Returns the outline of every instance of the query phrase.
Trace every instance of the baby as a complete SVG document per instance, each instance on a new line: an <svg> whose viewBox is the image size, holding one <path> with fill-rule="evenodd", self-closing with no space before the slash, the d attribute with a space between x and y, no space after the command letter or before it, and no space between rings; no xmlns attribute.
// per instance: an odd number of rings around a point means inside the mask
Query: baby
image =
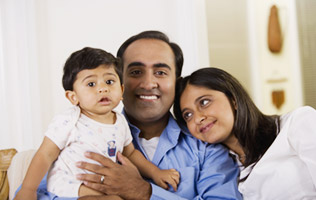
<svg viewBox="0 0 316 200"><path fill-rule="evenodd" d="M157 184L167 190L169 183L175 191L179 182L179 174L175 169L165 170L161 170L145 158L139 151L135 149L132 143L132 137L125 117L121 114L112 110L120 103L124 89L121 80L121 69L119 61L111 54L103 50L87 47L72 53L64 65L63 85L66 97L74 106L54 118L47 131L44 139L40 147L34 156L20 190L17 194L15 199L37 199L36 191L41 180L48 171L48 181L47 185L48 191L62 197L73 197L91 195L104 195L104 194L87 187L80 181L76 179L76 174L85 173L92 173L76 167L76 162L86 160L84 153L88 151L96 152L105 155L116 162L116 158L117 152L121 152L134 163L142 175L153 180ZM103 184L104 176L100 174L100 184ZM94 162L90 160L87 162Z"/></svg>

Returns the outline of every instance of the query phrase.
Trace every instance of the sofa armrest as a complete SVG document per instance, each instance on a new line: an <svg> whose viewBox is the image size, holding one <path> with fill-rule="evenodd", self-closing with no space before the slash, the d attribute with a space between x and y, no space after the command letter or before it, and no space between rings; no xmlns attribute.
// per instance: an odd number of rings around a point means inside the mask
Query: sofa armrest
<svg viewBox="0 0 316 200"><path fill-rule="evenodd" d="M8 182L7 171L13 157L16 153L17 151L14 149L3 149L5 150L0 150L0 199L7 200L9 195L9 186Z"/></svg>
<svg viewBox="0 0 316 200"><path fill-rule="evenodd" d="M7 172L9 185L9 200L13 199L14 196L17 189L22 183L27 171L31 161L36 152L37 151L32 149L32 150L23 151L16 154L13 158Z"/></svg>

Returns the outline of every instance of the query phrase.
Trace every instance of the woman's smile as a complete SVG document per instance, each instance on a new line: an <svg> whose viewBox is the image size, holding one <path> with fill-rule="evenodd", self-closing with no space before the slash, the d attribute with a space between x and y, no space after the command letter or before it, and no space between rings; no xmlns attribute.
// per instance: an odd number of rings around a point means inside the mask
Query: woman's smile
<svg viewBox="0 0 316 200"><path fill-rule="evenodd" d="M203 125L200 129L200 133L206 133L210 131L214 125L216 121L209 123L204 126Z"/></svg>

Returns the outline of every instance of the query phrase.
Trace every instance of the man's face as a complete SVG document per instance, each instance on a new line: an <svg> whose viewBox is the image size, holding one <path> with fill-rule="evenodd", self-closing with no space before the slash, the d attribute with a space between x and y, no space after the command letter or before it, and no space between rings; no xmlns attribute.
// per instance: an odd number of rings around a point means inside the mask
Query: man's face
<svg viewBox="0 0 316 200"><path fill-rule="evenodd" d="M175 93L175 84L176 80L175 69L176 71L174 53L167 43L156 39L140 39L129 45L123 56L124 63L123 76L123 81L125 88L123 99L124 107L127 114L131 118L139 122L153 122L159 120L167 114L173 102Z"/></svg>

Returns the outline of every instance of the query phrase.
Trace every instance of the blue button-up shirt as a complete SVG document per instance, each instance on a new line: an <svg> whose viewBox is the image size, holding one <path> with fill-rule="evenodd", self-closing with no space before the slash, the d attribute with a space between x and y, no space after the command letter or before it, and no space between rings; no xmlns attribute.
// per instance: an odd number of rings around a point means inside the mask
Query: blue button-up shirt
<svg viewBox="0 0 316 200"><path fill-rule="evenodd" d="M219 144L208 144L196 139L186 131L182 131L170 113L169 122L160 137L158 145L152 161L157 166L162 169L168 169L173 168L180 172L180 181L177 192L174 192L171 186L169 191L161 188L151 182L152 190L151 200L161 200L194 199L198 200L209 199L242 199L237 187L237 177L239 173L238 166L229 155L226 148ZM66 198L58 197L51 193L47 192L46 179L46 175L38 189L38 199L43 200L74 200L78 198ZM131 124L129 124L134 139L133 142L136 148L142 152L147 157L142 148L139 142L139 138L140 130Z"/></svg>
<svg viewBox="0 0 316 200"><path fill-rule="evenodd" d="M238 167L231 157L230 157L226 148L219 144L213 145L202 142L194 137L186 131L182 131L170 113L170 116L168 124L161 135L152 162L161 169L168 169L173 168L180 172L180 182L178 186L178 190L174 192L171 186L169 192L152 183L152 194L151 199L154 200L169 199L167 200L186 199L242 199L242 198L237 188L237 179L239 172ZM136 127L130 124L129 123L134 140L133 139L134 146L146 156L142 147L139 142L139 138L140 130Z"/></svg>

